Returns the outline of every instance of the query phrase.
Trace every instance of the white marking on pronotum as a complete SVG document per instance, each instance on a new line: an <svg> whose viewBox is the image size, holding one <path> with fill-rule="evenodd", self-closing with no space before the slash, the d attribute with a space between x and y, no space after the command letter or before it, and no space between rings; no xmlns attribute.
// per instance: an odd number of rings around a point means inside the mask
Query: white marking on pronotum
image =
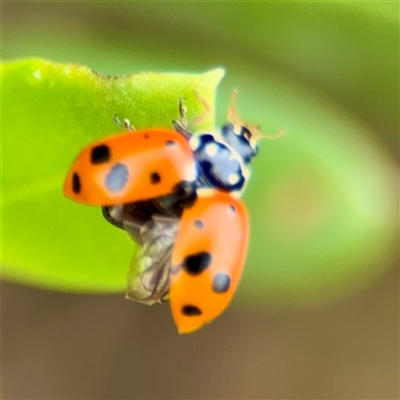
<svg viewBox="0 0 400 400"><path fill-rule="evenodd" d="M229 175L228 179L229 183L233 185L237 183L239 181L239 177L238 174L234 173L233 173Z"/></svg>
<svg viewBox="0 0 400 400"><path fill-rule="evenodd" d="M218 147L216 143L211 143L206 146L206 153L211 157L215 156L216 155L218 151Z"/></svg>
<svg viewBox="0 0 400 400"><path fill-rule="evenodd" d="M189 144L192 150L194 151L199 147L200 143L199 136L197 135L192 135L192 136L189 141Z"/></svg>
<svg viewBox="0 0 400 400"><path fill-rule="evenodd" d="M39 69L33 72L34 79L35 78L39 80L41 79L41 70Z"/></svg>

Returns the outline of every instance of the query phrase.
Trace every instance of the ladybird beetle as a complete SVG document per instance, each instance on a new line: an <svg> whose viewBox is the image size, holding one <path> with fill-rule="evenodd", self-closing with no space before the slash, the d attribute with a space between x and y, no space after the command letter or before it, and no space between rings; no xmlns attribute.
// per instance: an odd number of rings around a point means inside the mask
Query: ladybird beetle
<svg viewBox="0 0 400 400"><path fill-rule="evenodd" d="M272 136L261 136L258 126L251 126L238 119L235 103L237 93L233 91L227 115L227 123L218 131L194 134L188 129L183 101L179 99L180 121L173 121L173 129L154 128L135 131L125 119L127 132L102 139L86 147L78 156L68 174L64 186L64 194L71 199L85 204L102 206L103 215L108 222L125 230L138 245L131 261L128 277L127 298L150 305L159 302L169 301L173 317L179 333L190 333L210 322L225 310L237 288L243 269L248 246L249 230L248 214L240 197L249 178L249 163L258 154L257 140L262 137L273 138L283 135L283 130ZM210 108L203 102L208 113Z"/></svg>

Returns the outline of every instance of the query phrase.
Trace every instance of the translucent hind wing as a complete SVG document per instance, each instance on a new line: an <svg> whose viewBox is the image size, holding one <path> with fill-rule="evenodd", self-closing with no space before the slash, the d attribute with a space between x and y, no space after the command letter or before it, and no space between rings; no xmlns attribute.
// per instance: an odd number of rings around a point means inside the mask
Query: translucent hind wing
<svg viewBox="0 0 400 400"><path fill-rule="evenodd" d="M128 275L126 298L149 305L166 301L169 291L169 277L172 251L175 240L179 222L179 218L172 218L157 216L153 216L150 221L144 224L140 230L140 234L142 245L137 247L131 260Z"/></svg>

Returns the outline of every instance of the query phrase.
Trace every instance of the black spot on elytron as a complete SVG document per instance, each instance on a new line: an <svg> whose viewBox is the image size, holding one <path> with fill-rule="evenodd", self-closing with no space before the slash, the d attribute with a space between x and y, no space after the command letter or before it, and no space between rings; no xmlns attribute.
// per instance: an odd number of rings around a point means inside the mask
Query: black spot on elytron
<svg viewBox="0 0 400 400"><path fill-rule="evenodd" d="M212 261L212 259L211 255L207 252L201 252L194 255L190 255L185 258L183 265L183 267L189 274L194 275L198 275L202 273L203 271L209 267Z"/></svg>
<svg viewBox="0 0 400 400"><path fill-rule="evenodd" d="M161 180L161 179L160 175L156 172L152 172L150 175L150 179L152 184L158 184Z"/></svg>
<svg viewBox="0 0 400 400"><path fill-rule="evenodd" d="M146 133L144 136L144 139L148 139L149 137L148 133L147 135Z"/></svg>
<svg viewBox="0 0 400 400"><path fill-rule="evenodd" d="M91 152L90 159L91 164L99 164L108 162L110 160L111 156L110 150L108 146L104 145L101 145L94 147Z"/></svg>
<svg viewBox="0 0 400 400"><path fill-rule="evenodd" d="M204 225L202 221L198 220L196 220L195 219L194 224L197 227L195 228L202 229L203 229Z"/></svg>
<svg viewBox="0 0 400 400"><path fill-rule="evenodd" d="M181 311L183 315L188 316L198 316L202 314L201 310L197 307L192 305L186 305L182 307Z"/></svg>
<svg viewBox="0 0 400 400"><path fill-rule="evenodd" d="M176 145L176 142L172 140L168 140L166 143L167 146L172 146Z"/></svg>
<svg viewBox="0 0 400 400"><path fill-rule="evenodd" d="M73 173L72 180L72 190L74 194L79 194L81 190L81 184L79 175L77 173Z"/></svg>
<svg viewBox="0 0 400 400"><path fill-rule="evenodd" d="M219 293L223 293L229 290L231 280L230 279L229 275L225 273L219 273L214 276L212 286L214 292Z"/></svg>
<svg viewBox="0 0 400 400"><path fill-rule="evenodd" d="M128 178L128 169L125 164L117 163L110 170L106 176L105 181L105 185L107 189L111 192L118 192L125 188Z"/></svg>
<svg viewBox="0 0 400 400"><path fill-rule="evenodd" d="M229 207L230 211L234 214L236 212L236 208L232 205L229 205Z"/></svg>

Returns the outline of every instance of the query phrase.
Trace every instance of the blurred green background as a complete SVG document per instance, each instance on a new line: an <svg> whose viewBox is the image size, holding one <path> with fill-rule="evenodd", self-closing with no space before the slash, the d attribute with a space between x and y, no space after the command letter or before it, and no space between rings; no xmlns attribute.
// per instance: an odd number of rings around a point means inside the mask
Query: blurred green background
<svg viewBox="0 0 400 400"><path fill-rule="evenodd" d="M188 337L179 337L174 330L167 306L146 307L126 302L121 294L113 296L75 295L34 289L3 282L3 397L8 398L398 398L398 239L397 172L399 88L399 4L393 3L68 3L2 3L2 54L5 61L38 56L55 61L82 64L105 74L117 75L143 71L201 73L220 66L227 72L218 90L216 103L217 125L223 124L231 88L240 90L238 105L243 120L260 124L266 134L287 127L288 135L277 141L260 143L260 154L254 163L254 173L245 196L252 223L251 246L244 276L237 297L228 311L211 325ZM30 253L46 262L49 243L38 240L39 246L18 241L21 226L7 225L7 206L3 208L3 242L13 244L29 261ZM113 268L122 288L131 250L128 238L121 239L112 249L89 247L91 251L118 253ZM100 219L91 240L106 235L113 230ZM80 218L92 218L94 210L78 205ZM77 259L91 259L90 253L80 255L81 248L69 248ZM9 261L7 270L22 267ZM70 246L68 234L63 236L66 246ZM4 178L11 172L4 165ZM15 163L23 163L15 153ZM110 290L118 290L118 281Z"/></svg>

